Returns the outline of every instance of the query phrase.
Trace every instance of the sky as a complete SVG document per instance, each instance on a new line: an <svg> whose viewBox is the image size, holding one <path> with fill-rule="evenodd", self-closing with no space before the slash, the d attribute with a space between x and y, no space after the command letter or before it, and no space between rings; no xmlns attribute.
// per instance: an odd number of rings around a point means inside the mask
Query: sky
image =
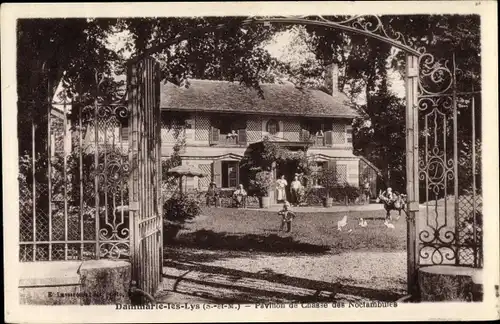
<svg viewBox="0 0 500 324"><path fill-rule="evenodd" d="M268 50L271 55L279 59L286 60L303 60L307 58L314 58L314 54L310 51L304 43L299 43L294 37L297 33L296 29L292 29L276 34L275 36L264 48ZM390 88L398 97L403 98L405 97L404 81L399 73L393 69L389 69L388 75L391 86ZM392 58L399 51L394 47L391 56L387 59L388 65ZM364 92L359 99L357 103L365 103ZM290 52L288 49L293 41L294 54ZM301 55L293 55L298 52Z"/></svg>

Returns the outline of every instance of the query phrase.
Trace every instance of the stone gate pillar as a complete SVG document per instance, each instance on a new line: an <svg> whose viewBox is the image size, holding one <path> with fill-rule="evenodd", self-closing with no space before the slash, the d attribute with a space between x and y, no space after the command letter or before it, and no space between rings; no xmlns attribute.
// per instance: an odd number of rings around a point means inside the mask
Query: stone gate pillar
<svg viewBox="0 0 500 324"><path fill-rule="evenodd" d="M407 104L406 107L406 177L408 205L407 226L407 277L408 293L413 296L418 296L417 263L417 250L416 241L417 235L416 220L418 216L419 206L419 176L418 161L419 157L418 150L419 146L418 141L418 92L419 76L418 57L407 53L406 60L405 87Z"/></svg>

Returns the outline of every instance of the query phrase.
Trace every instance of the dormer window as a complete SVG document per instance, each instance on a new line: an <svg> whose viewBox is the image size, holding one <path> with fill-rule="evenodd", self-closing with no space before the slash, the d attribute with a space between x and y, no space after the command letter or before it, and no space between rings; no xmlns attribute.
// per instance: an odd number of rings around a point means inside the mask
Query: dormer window
<svg viewBox="0 0 500 324"><path fill-rule="evenodd" d="M267 122L266 129L267 132L272 135L276 135L279 131L279 122L274 119L272 119Z"/></svg>

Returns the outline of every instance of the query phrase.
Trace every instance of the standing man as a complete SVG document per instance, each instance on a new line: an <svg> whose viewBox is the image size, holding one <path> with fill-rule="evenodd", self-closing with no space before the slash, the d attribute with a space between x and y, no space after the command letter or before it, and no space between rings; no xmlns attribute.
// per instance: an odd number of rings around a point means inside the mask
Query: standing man
<svg viewBox="0 0 500 324"><path fill-rule="evenodd" d="M366 177L364 180L363 186L363 190L365 197L365 203L368 204L369 204L370 198L370 183Z"/></svg>
<svg viewBox="0 0 500 324"><path fill-rule="evenodd" d="M299 180L298 175L295 175L294 179L291 184L291 193L292 203L294 203L296 207L297 206L299 205L300 201L299 202L300 192L302 186L301 182Z"/></svg>

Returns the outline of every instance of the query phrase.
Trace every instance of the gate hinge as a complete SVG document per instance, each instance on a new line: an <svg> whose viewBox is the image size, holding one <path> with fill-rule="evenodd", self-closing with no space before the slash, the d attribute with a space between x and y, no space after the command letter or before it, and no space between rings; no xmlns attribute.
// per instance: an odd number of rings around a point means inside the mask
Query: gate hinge
<svg viewBox="0 0 500 324"><path fill-rule="evenodd" d="M139 209L139 202L135 201L136 202L130 202L129 205L129 211L138 211Z"/></svg>
<svg viewBox="0 0 500 324"><path fill-rule="evenodd" d="M408 208L407 208L409 212L415 212L419 211L419 203L415 201L410 201L408 204Z"/></svg>
<svg viewBox="0 0 500 324"><path fill-rule="evenodd" d="M417 77L418 75L418 68L412 67L414 68L410 67L407 70L408 77Z"/></svg>

